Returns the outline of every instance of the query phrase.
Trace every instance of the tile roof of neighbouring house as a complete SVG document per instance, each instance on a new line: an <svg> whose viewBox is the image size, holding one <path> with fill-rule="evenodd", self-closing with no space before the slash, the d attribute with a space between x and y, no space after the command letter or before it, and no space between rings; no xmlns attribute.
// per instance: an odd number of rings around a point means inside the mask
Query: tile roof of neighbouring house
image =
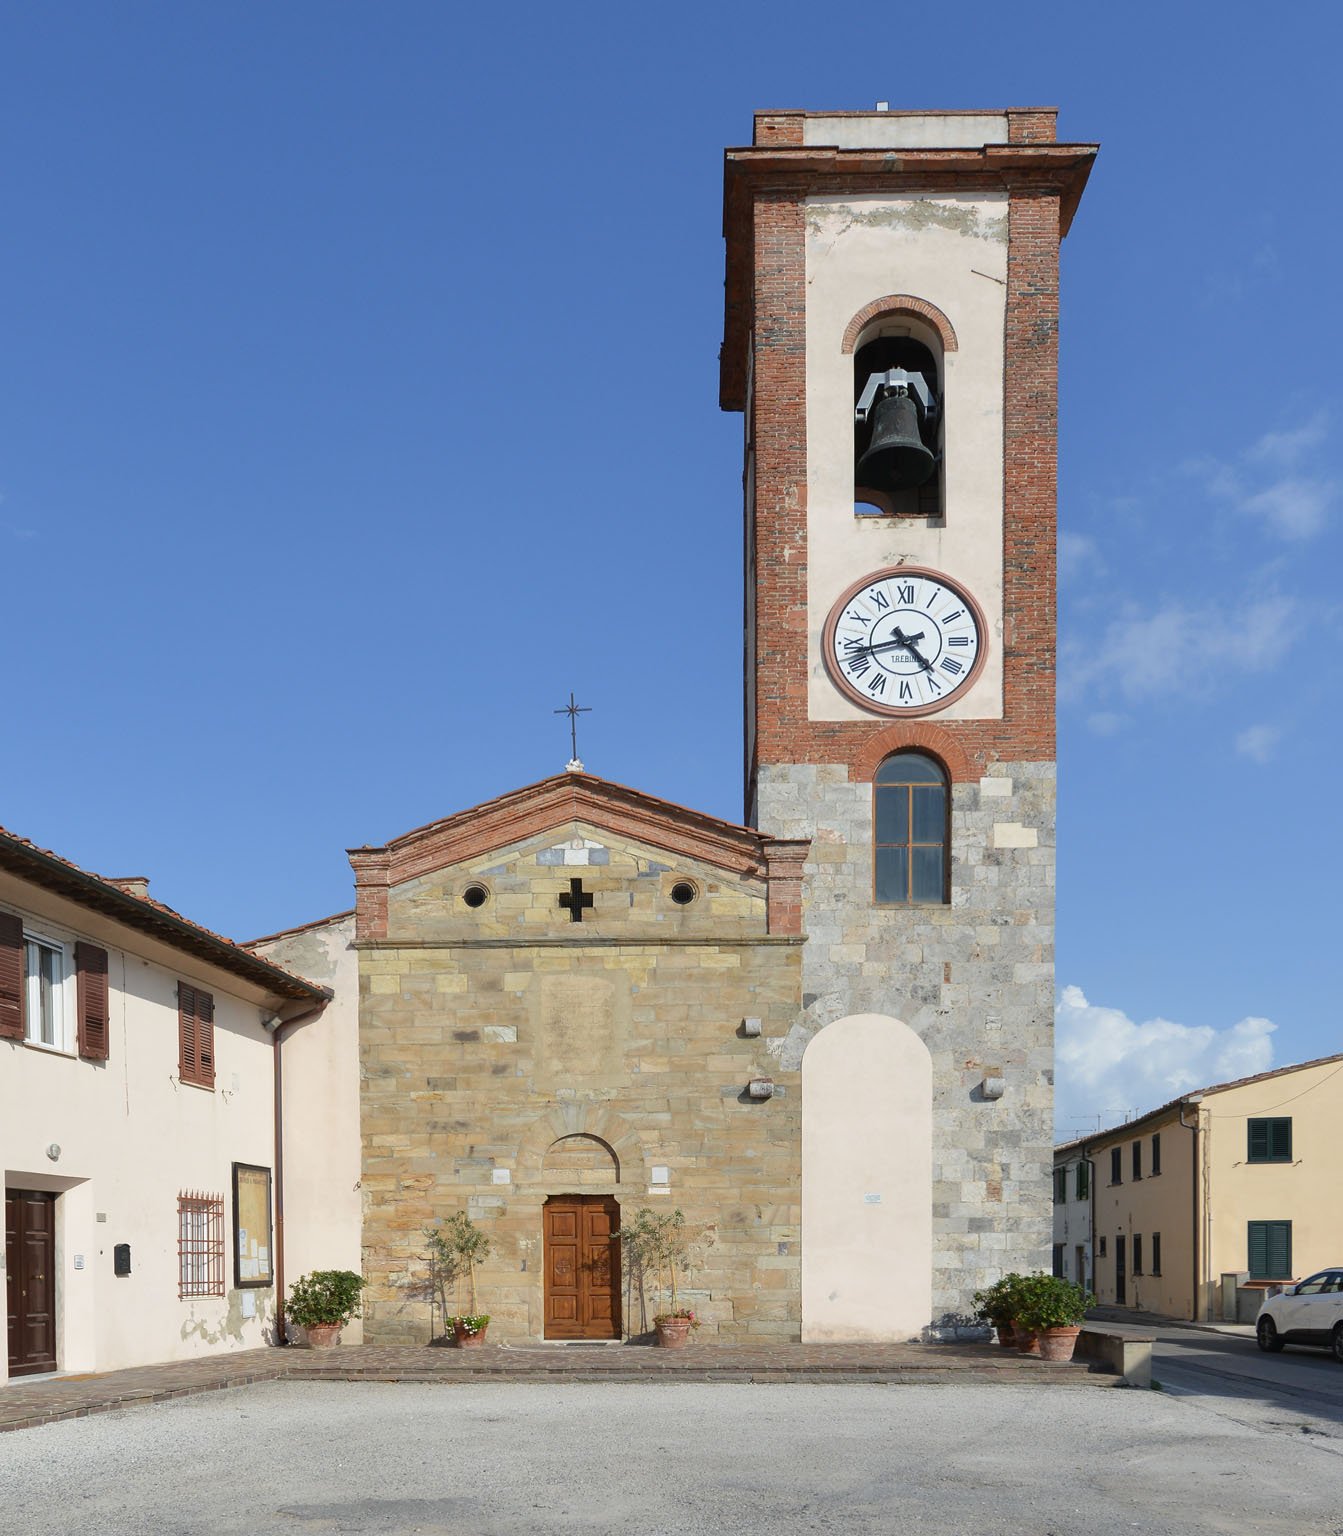
<svg viewBox="0 0 1343 1536"><path fill-rule="evenodd" d="M183 917L173 909L144 894L136 894L0 826L0 867L21 877L190 954L280 996L317 1003L331 999L331 991L253 953L237 943Z"/></svg>
<svg viewBox="0 0 1343 1536"><path fill-rule="evenodd" d="M1188 1091L1145 1113L1119 1125L1055 1145L1053 1151L1055 1156L1064 1151L1124 1135L1134 1127L1171 1112L1179 1106L1213 1094L1254 1084L1312 1068L1343 1062L1343 1052L1294 1064Z"/></svg>

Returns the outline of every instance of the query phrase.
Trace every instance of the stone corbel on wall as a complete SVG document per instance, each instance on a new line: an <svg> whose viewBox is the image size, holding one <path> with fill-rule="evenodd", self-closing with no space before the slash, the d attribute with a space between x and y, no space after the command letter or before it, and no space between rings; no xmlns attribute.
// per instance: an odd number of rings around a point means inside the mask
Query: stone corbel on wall
<svg viewBox="0 0 1343 1536"><path fill-rule="evenodd" d="M802 889L804 865L810 849L810 840L771 840L765 844L764 850L767 862L768 932L772 935L800 935L802 931Z"/></svg>

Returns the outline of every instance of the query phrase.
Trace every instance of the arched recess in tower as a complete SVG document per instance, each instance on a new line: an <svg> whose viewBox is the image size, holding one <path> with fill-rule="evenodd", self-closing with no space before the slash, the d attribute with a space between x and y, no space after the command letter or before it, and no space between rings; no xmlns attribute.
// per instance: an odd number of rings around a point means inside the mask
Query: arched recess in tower
<svg viewBox="0 0 1343 1536"><path fill-rule="evenodd" d="M857 1014L828 1024L808 1044L802 1063L802 1341L898 1341L918 1338L931 1317L932 1060L921 1038L901 1020L878 1014Z"/></svg>

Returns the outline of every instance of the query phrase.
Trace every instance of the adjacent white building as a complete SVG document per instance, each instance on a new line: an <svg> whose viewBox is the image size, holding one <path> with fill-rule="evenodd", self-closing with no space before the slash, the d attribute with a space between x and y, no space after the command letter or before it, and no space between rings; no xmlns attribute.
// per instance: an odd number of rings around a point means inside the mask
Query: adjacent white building
<svg viewBox="0 0 1343 1536"><path fill-rule="evenodd" d="M147 881L103 879L0 829L0 1164L4 1171L6 1222L3 1286L7 1302L8 1350L0 1380L49 1372L99 1371L273 1343L284 1281L311 1267L359 1267L357 1090L351 1057L324 1039L329 991L191 922L147 896ZM290 1179L305 1188L300 1254L286 1253L283 1225L286 1149Z"/></svg>
<svg viewBox="0 0 1343 1536"><path fill-rule="evenodd" d="M1083 1139L1054 1147L1053 1194L1053 1273L1075 1281L1094 1291L1094 1258L1092 1246L1092 1196L1093 1168Z"/></svg>

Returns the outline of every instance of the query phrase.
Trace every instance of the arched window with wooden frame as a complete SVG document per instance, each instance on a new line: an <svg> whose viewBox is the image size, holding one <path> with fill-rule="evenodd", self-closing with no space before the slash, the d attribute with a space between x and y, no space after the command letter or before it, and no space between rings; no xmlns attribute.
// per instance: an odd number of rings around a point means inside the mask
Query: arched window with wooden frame
<svg viewBox="0 0 1343 1536"><path fill-rule="evenodd" d="M874 899L877 905L894 906L948 903L949 895L950 796L948 775L942 765L924 752L901 751L883 760L874 778Z"/></svg>

